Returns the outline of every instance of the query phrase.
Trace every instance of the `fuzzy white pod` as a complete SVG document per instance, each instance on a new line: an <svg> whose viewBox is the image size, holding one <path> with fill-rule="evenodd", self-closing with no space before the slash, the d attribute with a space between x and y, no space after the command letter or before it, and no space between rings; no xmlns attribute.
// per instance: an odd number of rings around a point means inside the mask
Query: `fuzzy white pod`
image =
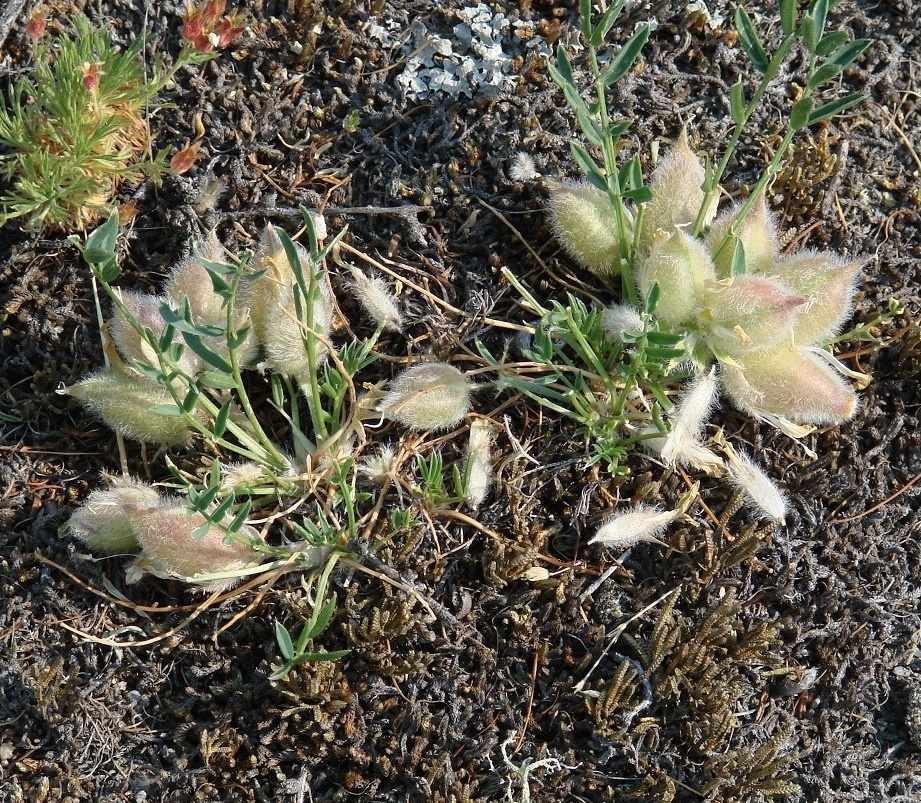
<svg viewBox="0 0 921 803"><path fill-rule="evenodd" d="M165 415L154 411L160 405L175 406L173 398L167 388L145 377L129 375L123 371L108 367L94 374L78 383L58 391L72 396L82 401L102 418L108 426L124 436L141 442L169 446L186 442L192 433L184 418L177 415Z"/></svg>
<svg viewBox="0 0 921 803"><path fill-rule="evenodd" d="M445 363L433 362L412 366L391 382L389 391L379 405L380 412L385 416L415 430L446 430L455 426L465 417L470 405L471 383L459 370Z"/></svg>
<svg viewBox="0 0 921 803"><path fill-rule="evenodd" d="M641 542L663 543L656 537L680 516L679 511L663 511L659 508L642 505L635 505L626 512L615 514L607 518L589 542L625 549Z"/></svg>
<svg viewBox="0 0 921 803"><path fill-rule="evenodd" d="M621 339L626 331L638 333L643 331L644 327L643 319L635 307L625 304L612 303L604 309L602 320L602 329L613 338Z"/></svg>
<svg viewBox="0 0 921 803"><path fill-rule="evenodd" d="M468 506L474 510L478 509L485 499L491 484L493 466L490 452L492 441L492 426L487 420L477 419L471 423L467 453L467 482L465 500Z"/></svg>
<svg viewBox="0 0 921 803"><path fill-rule="evenodd" d="M385 282L378 276L368 276L362 271L349 265L350 274L352 278L351 286L356 298L370 317L379 325L393 331L402 331L403 325L402 316L396 301L396 297Z"/></svg>
<svg viewBox="0 0 921 803"><path fill-rule="evenodd" d="M196 580L196 576L239 570L262 562L265 556L247 544L237 540L227 540L227 534L220 527L212 526L202 535L196 538L192 534L206 522L201 514L189 511L182 501L165 499L156 507L137 507L131 515L131 525L135 536L142 549L141 555L129 571L129 580L136 580L143 572L200 584L207 591L228 589L238 582L236 577L202 582ZM258 534L254 528L245 524L238 534L251 541L258 541Z"/></svg>
<svg viewBox="0 0 921 803"><path fill-rule="evenodd" d="M777 522L784 522L787 510L786 499L774 483L760 467L745 453L738 452L729 446L726 451L729 474L734 483L740 488L758 512Z"/></svg>
<svg viewBox="0 0 921 803"><path fill-rule="evenodd" d="M690 386L677 407L671 431L666 438L660 454L666 463L671 466L682 460L682 456L687 454L690 446L699 442L699 435L710 414L718 392L718 381L715 365L709 372L700 374Z"/></svg>

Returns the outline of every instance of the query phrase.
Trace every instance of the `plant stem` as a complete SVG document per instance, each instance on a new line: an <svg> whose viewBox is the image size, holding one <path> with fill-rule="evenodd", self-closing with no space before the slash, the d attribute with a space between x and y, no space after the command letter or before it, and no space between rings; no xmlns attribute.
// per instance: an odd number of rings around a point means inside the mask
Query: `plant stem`
<svg viewBox="0 0 921 803"><path fill-rule="evenodd" d="M631 246L632 238L628 237L626 218L624 213L623 198L617 166L615 143L611 134L610 118L608 114L605 90L595 47L589 41L588 48L596 89L598 108L598 118L601 124L603 153L609 196L615 213L620 254L620 272L622 289L626 302L634 306L637 304L637 293L633 273L631 257Z"/></svg>

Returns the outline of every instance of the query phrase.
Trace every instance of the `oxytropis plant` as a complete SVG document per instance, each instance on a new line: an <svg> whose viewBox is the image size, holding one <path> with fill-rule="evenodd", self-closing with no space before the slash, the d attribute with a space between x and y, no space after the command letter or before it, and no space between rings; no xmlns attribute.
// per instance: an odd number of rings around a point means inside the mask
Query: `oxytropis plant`
<svg viewBox="0 0 921 803"><path fill-rule="evenodd" d="M740 42L759 78L753 89L740 77L727 98L733 125L724 152L700 159L684 131L645 183L639 156L618 164L631 121L611 119L607 90L631 70L650 32L642 25L620 50L604 60L598 55L625 2L613 2L595 24L590 1L581 5L582 36L593 81L590 99L581 91L568 53L561 45L550 74L562 90L589 147L571 142L572 155L586 178L580 182L550 182L550 213L556 235L571 255L588 270L619 284L623 300L603 310L590 310L575 299L545 309L528 294L525 298L544 318L529 357L554 369L557 384L511 376L508 380L543 403L568 413L596 443L596 452L617 472L626 447L641 441L671 465L677 462L731 475L765 516L782 520L786 507L781 493L747 457L723 442L725 462L703 443L702 431L721 389L736 407L797 437L852 418L859 402L846 376L865 384L867 377L850 371L832 356L829 346L849 315L862 262L825 251L781 252L783 237L765 200L795 133L861 101L859 93L821 103L820 93L871 45L868 39L852 40L845 31L825 32L829 3L816 0L801 14L795 0L781 2L782 42L769 54L744 8L737 9L735 23ZM792 48L804 48L808 67L779 145L749 194L720 211L721 182L749 120ZM605 541L621 543L660 531L665 522L658 511L633 511L620 537L608 521ZM591 382L574 383L572 367L592 372ZM676 383L688 382L676 408Z"/></svg>
<svg viewBox="0 0 921 803"><path fill-rule="evenodd" d="M115 255L119 224L115 215L85 239L73 238L114 307L102 330L106 367L61 392L79 399L124 438L175 449L165 462L173 478L171 494L125 475L93 493L68 522L67 529L95 549L110 553L139 553L128 569L129 583L146 573L192 583L207 590L222 591L249 575L299 571L311 578L313 612L295 642L280 623L277 631L285 672L298 663L318 657L306 648L328 623L335 603L327 594L328 577L339 560L357 567L355 547L374 530L389 486L402 481L393 449L361 458L367 441L365 421L385 418L416 431L450 429L462 423L469 409L472 383L461 371L443 362L422 362L405 369L385 390L374 384L359 392L357 376L378 358L374 348L384 330L403 327L398 302L383 280L342 262L350 277L346 286L378 326L371 336L336 345L332 338L337 310L326 259L341 237L326 242L323 221L305 212L307 249L271 225L263 229L256 252L231 257L212 232L196 245L193 256L173 268L161 295L123 291L112 285L121 272ZM415 505L444 503L442 464L438 454L422 465L422 485L405 487ZM481 467L484 437L479 435L466 472L455 470L456 501L484 492L489 469ZM400 530L416 526L412 505L391 510L389 540ZM369 505L368 481L381 487L378 504Z"/></svg>

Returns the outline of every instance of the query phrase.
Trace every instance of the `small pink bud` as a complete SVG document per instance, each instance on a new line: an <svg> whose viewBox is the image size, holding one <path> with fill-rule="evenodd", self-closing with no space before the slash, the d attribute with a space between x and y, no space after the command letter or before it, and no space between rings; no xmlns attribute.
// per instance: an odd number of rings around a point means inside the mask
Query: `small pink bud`
<svg viewBox="0 0 921 803"><path fill-rule="evenodd" d="M622 549L626 549L644 541L648 542L663 543L656 537L681 515L676 511L663 511L659 508L637 505L623 513L618 513L606 519L589 543L597 543Z"/></svg>
<svg viewBox="0 0 921 803"><path fill-rule="evenodd" d="M827 425L841 423L851 418L857 409L857 395L824 360L801 349L783 343L771 349L753 351L733 357L734 365L726 361L721 368L721 378L725 392L739 409L755 417L778 416L799 424Z"/></svg>
<svg viewBox="0 0 921 803"><path fill-rule="evenodd" d="M102 418L112 429L131 439L168 446L184 443L190 437L190 431L182 416L157 413L152 409L162 405L173 405L173 398L165 387L143 377L130 376L122 371L110 368L93 375L76 384L57 392L68 394L82 401Z"/></svg>
<svg viewBox="0 0 921 803"><path fill-rule="evenodd" d="M34 40L40 39L45 34L47 23L47 19L44 13L41 9L37 9L29 15L26 24L26 32L29 37Z"/></svg>
<svg viewBox="0 0 921 803"><path fill-rule="evenodd" d="M131 512L139 508L156 506L159 502L159 496L154 488L144 483L126 479L116 479L111 488L92 492L83 505L67 520L66 528L93 549L110 554L134 551L138 550L138 543L131 526Z"/></svg>
<svg viewBox="0 0 921 803"><path fill-rule="evenodd" d="M758 274L768 272L778 259L779 251L776 222L768 209L762 194L737 229L736 233L744 247L746 274ZM727 278L731 276L732 259L734 250L732 241L726 244L718 254L715 253L727 235L743 205L738 203L715 220L705 241L707 248L713 253L718 278Z"/></svg>
<svg viewBox="0 0 921 803"><path fill-rule="evenodd" d="M463 419L469 409L471 386L469 380L457 369L445 363L432 362L420 364L408 369L391 382L389 391L379 406L380 411L387 417L415 430L443 430L453 428Z"/></svg>
<svg viewBox="0 0 921 803"><path fill-rule="evenodd" d="M556 237L569 253L589 270L599 276L619 275L621 260L620 242L618 236L617 219L611 198L587 182L576 183L556 183L550 187L549 209L552 223ZM624 208L624 213L631 228L626 234L632 237L632 215Z"/></svg>
<svg viewBox="0 0 921 803"><path fill-rule="evenodd" d="M656 317L673 324L680 324L694 318L699 309L701 292L708 282L712 282L715 276L712 262L708 253L701 242L679 230L653 250L652 254L640 262L637 278L640 294L644 299L655 283L659 285L659 298L654 313Z"/></svg>
<svg viewBox="0 0 921 803"><path fill-rule="evenodd" d="M99 70L99 64L87 63L83 64L81 69L82 73L82 81L85 88L91 92L95 92L97 88L101 77L103 73Z"/></svg>

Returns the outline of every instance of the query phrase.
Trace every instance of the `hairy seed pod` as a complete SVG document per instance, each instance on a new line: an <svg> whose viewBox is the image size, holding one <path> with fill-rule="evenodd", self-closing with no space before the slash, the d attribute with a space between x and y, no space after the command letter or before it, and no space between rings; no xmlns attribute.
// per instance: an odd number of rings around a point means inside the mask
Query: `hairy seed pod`
<svg viewBox="0 0 921 803"><path fill-rule="evenodd" d="M457 369L445 363L432 362L420 364L408 369L392 381L389 391L379 405L379 410L387 417L415 430L445 430L456 426L464 417L469 409L471 388L469 380Z"/></svg>

